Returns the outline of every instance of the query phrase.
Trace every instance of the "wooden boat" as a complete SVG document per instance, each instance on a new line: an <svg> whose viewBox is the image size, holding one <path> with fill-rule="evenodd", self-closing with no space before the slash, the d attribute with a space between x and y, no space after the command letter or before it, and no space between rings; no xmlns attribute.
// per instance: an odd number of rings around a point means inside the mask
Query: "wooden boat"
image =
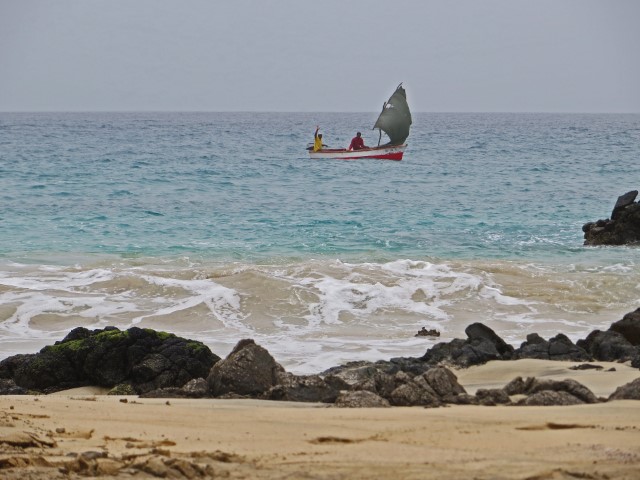
<svg viewBox="0 0 640 480"><path fill-rule="evenodd" d="M368 148L358 150L336 149L328 149L324 148L318 152L309 151L310 158L315 159L335 159L350 160L372 158L370 159L393 160L401 160L407 144L395 146L384 146Z"/></svg>
<svg viewBox="0 0 640 480"><path fill-rule="evenodd" d="M387 102L385 102L373 129L379 129L379 137L378 146L355 150L325 148L314 152L312 146L309 150L310 159L337 159L350 160L361 159L402 160L404 152L407 146L405 142L409 135L410 126L412 122L410 111L407 103L405 90L400 83ZM389 142L380 146L383 131L389 138Z"/></svg>

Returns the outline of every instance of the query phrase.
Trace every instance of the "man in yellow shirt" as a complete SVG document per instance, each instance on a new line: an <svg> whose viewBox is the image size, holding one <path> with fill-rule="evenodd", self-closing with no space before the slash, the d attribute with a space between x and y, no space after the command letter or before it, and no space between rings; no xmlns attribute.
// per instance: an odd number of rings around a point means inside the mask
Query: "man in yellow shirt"
<svg viewBox="0 0 640 480"><path fill-rule="evenodd" d="M319 126L317 126L314 135L314 142L313 151L316 152L321 150L323 146L322 139L322 134L318 134L319 128Z"/></svg>

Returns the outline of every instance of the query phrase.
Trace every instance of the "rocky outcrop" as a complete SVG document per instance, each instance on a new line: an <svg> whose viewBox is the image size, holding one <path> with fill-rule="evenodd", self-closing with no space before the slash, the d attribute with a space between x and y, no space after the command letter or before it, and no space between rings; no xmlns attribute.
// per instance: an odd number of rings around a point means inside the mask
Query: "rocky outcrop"
<svg viewBox="0 0 640 480"><path fill-rule="evenodd" d="M626 193L618 198L611 215L611 218L587 223L583 225L582 229L584 233L584 245L594 246L603 245L617 245L636 244L640 243L640 203L634 202L639 192L635 190Z"/></svg>
<svg viewBox="0 0 640 480"><path fill-rule="evenodd" d="M111 327L100 330L75 329L61 341L44 348L37 354L15 355L0 362L0 394L21 394L47 392L83 385L111 387L109 394L164 398L248 398L302 402L320 402L342 406L414 406L435 407L450 404L508 405L513 401L525 405L569 405L599 401L586 387L572 380L554 381L518 377L503 388L481 389L470 396L458 382L456 376L447 366L467 367L493 360L532 358L581 362L596 360L625 362L630 360L632 366L640 367L640 346L638 342L640 314L640 308L612 325L608 331L596 330L575 344L566 335L560 334L547 340L532 332L518 349L514 349L488 327L480 323L470 324L465 331L467 338L437 344L420 358L401 357L379 362L353 362L330 369L317 375L296 375L285 370L268 351L250 339L240 341L223 361L201 343L148 329L134 328L124 331ZM634 382L618 390L611 398L637 398L640 384ZM576 369L601 367L582 362Z"/></svg>
<svg viewBox="0 0 640 480"><path fill-rule="evenodd" d="M529 405L563 405L587 403L599 403L598 399L587 387L572 379L566 379L561 381L551 380L543 380L531 377L523 380L522 377L517 377L507 384L503 389L509 396L518 395L526 395L527 399L519 403Z"/></svg>
<svg viewBox="0 0 640 480"><path fill-rule="evenodd" d="M590 354L596 360L603 361L622 362L632 360L640 355L640 347L632 345L622 334L612 330L605 331L595 330L589 334L586 338L577 342L577 346L580 347Z"/></svg>
<svg viewBox="0 0 640 480"><path fill-rule="evenodd" d="M467 340L455 339L450 342L437 344L425 353L421 360L431 365L443 363L465 368L470 366L483 364L491 360L509 360L513 357L514 348L497 335L493 330L481 323L475 323L468 326L465 330Z"/></svg>
<svg viewBox="0 0 640 480"><path fill-rule="evenodd" d="M391 406L387 400L372 392L363 390L358 391L349 391L343 392L339 395L334 404L335 407L346 408L387 408Z"/></svg>
<svg viewBox="0 0 640 480"><path fill-rule="evenodd" d="M252 397L260 396L278 384L278 375L284 373L283 367L277 363L267 350L256 344L251 338L240 341L226 358L216 363L211 370L207 378L210 393L214 396L220 396L231 393L236 395Z"/></svg>
<svg viewBox="0 0 640 480"><path fill-rule="evenodd" d="M633 312L628 313L620 320L612 324L609 330L620 333L632 346L640 346L640 307Z"/></svg>
<svg viewBox="0 0 640 480"><path fill-rule="evenodd" d="M360 391L369 391L387 400L391 405L400 406L427 406L434 407L449 403L469 403L465 389L458 383L456 375L444 366L436 366L419 375L415 375L402 371L392 374L379 371L367 378L353 385L351 390Z"/></svg>
<svg viewBox="0 0 640 480"><path fill-rule="evenodd" d="M341 391L349 388L348 384L339 378L331 376L323 378L318 375L310 375L298 376L288 372L278 373L276 385L263 394L260 398L271 400L276 400L302 402L311 402L334 403L340 394Z"/></svg>
<svg viewBox="0 0 640 480"><path fill-rule="evenodd" d="M144 393L158 388L179 387L194 378L206 376L213 365L219 358L200 342L184 339L168 333L134 327L125 331L112 327L91 331L80 327L73 330L61 341L43 348L38 354L16 355L0 362L0 378L11 378L19 387L45 393L85 385L111 387L125 383L130 384L136 393Z"/></svg>
<svg viewBox="0 0 640 480"><path fill-rule="evenodd" d="M635 400L640 400L640 377L631 382L617 388L610 396L608 400L620 400L624 399Z"/></svg>
<svg viewBox="0 0 640 480"><path fill-rule="evenodd" d="M519 349L514 350L513 359L520 359L529 358L534 359L555 360L572 361L579 362L591 360L592 356L588 352L574 344L565 334L559 334L549 340L545 340L536 333L527 335L526 340Z"/></svg>

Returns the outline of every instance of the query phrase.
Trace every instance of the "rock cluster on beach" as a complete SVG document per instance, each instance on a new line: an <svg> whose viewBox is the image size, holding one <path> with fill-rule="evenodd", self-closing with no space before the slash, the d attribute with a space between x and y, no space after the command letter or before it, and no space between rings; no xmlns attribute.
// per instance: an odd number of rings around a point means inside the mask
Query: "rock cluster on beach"
<svg viewBox="0 0 640 480"><path fill-rule="evenodd" d="M603 245L617 245L636 244L640 243L640 203L634 202L639 192L635 190L627 193L619 197L614 207L610 218L587 223L583 225L582 229L584 233L584 245L594 246Z"/></svg>
<svg viewBox="0 0 640 480"><path fill-rule="evenodd" d="M110 327L100 330L74 329L61 341L46 347L36 354L15 355L0 362L0 394L47 393L79 386L99 386L111 388L110 394L170 398L250 398L299 402L322 402L344 407L426 406L435 407L447 404L511 404L515 395L520 405L570 405L600 401L588 389L573 380L557 381L516 378L502 389L478 390L474 396L467 393L449 367L464 368L494 360L538 359L580 362L601 361L630 362L633 367L640 368L640 308L612 324L608 331L596 330L575 344L562 333L547 340L532 332L519 348L512 347L487 326L480 323L470 324L465 331L467 338L437 343L420 358L404 357L375 362L354 362L331 368L317 375L295 375L285 370L268 351L250 339L240 341L226 358L221 359L202 343L149 329L131 328L125 331ZM640 380L618 388L611 398L640 399ZM592 368L590 364L583 363L575 368Z"/></svg>
<svg viewBox="0 0 640 480"><path fill-rule="evenodd" d="M555 381L517 377L501 389L478 390L475 395L468 395L449 367L464 368L494 360L540 359L579 362L601 361L630 362L633 367L640 368L640 308L612 324L608 331L595 330L575 344L562 333L548 340L532 332L518 349L509 345L490 328L480 323L470 324L465 331L467 338L438 343L419 358L406 357L374 362L354 362L331 368L317 375L295 375L287 371L262 347L250 339L241 340L226 358L221 359L202 343L149 329L132 328L125 331L110 327L100 330L74 329L61 341L43 348L39 353L13 356L0 362L0 394L47 393L79 386L99 386L111 388L111 394L160 398L248 398L302 402L322 402L342 407L426 406L433 407L449 404L479 404L568 405L601 401L584 386L573 380ZM618 388L611 398L640 399L640 380ZM583 363L575 368L592 368L593 365Z"/></svg>
<svg viewBox="0 0 640 480"><path fill-rule="evenodd" d="M87 385L106 387L119 387L121 393L142 393L160 388L183 385L191 379L206 376L211 368L220 358L201 342L184 339L168 333L134 327L124 331L111 327L92 331L79 327L72 330L63 340L42 349L39 353L15 355L0 362L0 378L6 388L15 393L28 390L46 393ZM15 386L10 385L9 379L14 382Z"/></svg>

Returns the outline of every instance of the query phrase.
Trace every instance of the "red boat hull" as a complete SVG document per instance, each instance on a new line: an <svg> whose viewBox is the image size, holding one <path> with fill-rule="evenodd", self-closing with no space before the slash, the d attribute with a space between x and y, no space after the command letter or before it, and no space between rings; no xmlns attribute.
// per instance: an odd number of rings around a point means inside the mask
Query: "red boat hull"
<svg viewBox="0 0 640 480"><path fill-rule="evenodd" d="M377 147L351 151L344 149L323 149L317 152L309 151L309 155L311 159L336 159L347 160L370 159L390 160L397 161L402 160L404 151L407 145L387 146Z"/></svg>

